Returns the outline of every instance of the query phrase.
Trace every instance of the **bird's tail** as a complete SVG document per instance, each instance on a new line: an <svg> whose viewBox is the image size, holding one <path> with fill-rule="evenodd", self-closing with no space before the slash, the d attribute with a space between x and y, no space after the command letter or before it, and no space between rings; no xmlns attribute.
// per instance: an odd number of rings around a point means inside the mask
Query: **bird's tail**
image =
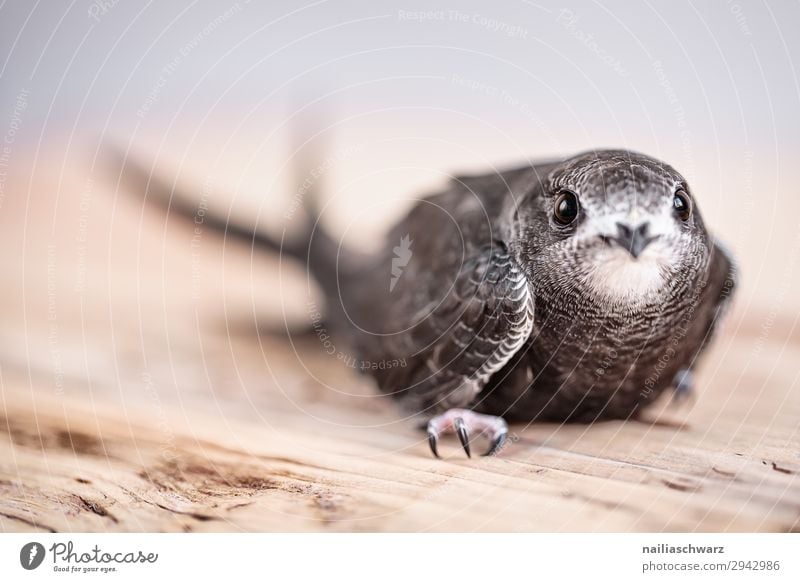
<svg viewBox="0 0 800 582"><path fill-rule="evenodd" d="M298 211L304 216L301 232L290 237L277 237L260 229L254 224L244 224L214 213L203 206L201 197L189 191L181 191L177 185L149 171L146 166L113 145L107 144L105 150L106 167L112 171L122 189L145 200L147 204L162 208L164 212L195 226L202 225L203 231L217 232L227 240L239 242L253 248L282 254L305 264L309 272L321 287L327 303L337 305L335 298L342 294L342 279L350 279L359 262L355 254L344 249L320 224L318 207L319 201L317 181L307 178L315 174L311 157L298 155L293 174L299 185L304 186L297 190Z"/></svg>

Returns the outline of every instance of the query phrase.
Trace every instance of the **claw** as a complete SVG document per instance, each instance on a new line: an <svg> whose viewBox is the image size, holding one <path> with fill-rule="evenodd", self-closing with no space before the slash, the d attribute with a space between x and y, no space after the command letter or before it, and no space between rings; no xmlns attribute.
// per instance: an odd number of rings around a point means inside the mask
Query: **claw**
<svg viewBox="0 0 800 582"><path fill-rule="evenodd" d="M471 458L471 454L469 442L469 435L466 428L463 418L459 417L454 420L454 425L455 429L463 448L466 453L468 458Z"/></svg>
<svg viewBox="0 0 800 582"><path fill-rule="evenodd" d="M693 381L693 373L689 370L681 370L676 374L674 382L674 391L670 403L671 407L677 407L694 396Z"/></svg>
<svg viewBox="0 0 800 582"><path fill-rule="evenodd" d="M495 436L490 447L482 456L490 456L494 455L501 449L507 438L507 431L503 431Z"/></svg>
<svg viewBox="0 0 800 582"><path fill-rule="evenodd" d="M428 439L431 450L435 457L441 458L438 452L438 440L440 435L446 432L454 432L458 437L467 456L471 459L470 432L479 432L487 437L490 441L490 447L482 456L489 456L497 454L506 442L508 433L508 427L504 420L500 417L483 414L464 409L451 409L446 412L430 419L427 426Z"/></svg>
<svg viewBox="0 0 800 582"><path fill-rule="evenodd" d="M431 450L433 454L436 458L441 458L438 452L437 446L438 442L438 438L435 432L429 430L428 435L428 439Z"/></svg>

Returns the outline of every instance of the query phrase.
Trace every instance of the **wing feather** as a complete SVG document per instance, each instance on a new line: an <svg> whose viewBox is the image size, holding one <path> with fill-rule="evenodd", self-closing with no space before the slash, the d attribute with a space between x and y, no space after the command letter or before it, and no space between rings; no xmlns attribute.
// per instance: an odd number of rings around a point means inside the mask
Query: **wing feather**
<svg viewBox="0 0 800 582"><path fill-rule="evenodd" d="M469 405L492 375L501 369L526 342L533 329L534 299L524 272L504 248L495 247L485 250L463 265L448 296L433 308L422 309L414 319L416 323L411 332L411 343L418 351L412 356L418 365L411 367L412 374L395 373L384 376L389 384L382 389L395 393L414 409L432 408L436 409Z"/></svg>

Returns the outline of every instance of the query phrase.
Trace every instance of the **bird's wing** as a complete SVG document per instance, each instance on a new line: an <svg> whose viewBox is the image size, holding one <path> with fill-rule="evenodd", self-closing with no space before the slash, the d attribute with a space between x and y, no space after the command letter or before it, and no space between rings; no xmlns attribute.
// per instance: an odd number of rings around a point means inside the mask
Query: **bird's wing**
<svg viewBox="0 0 800 582"><path fill-rule="evenodd" d="M712 251L709 276L707 284L714 294L714 310L706 337L706 344L728 311L736 284L737 276L736 264L732 255L720 241L714 240L712 247Z"/></svg>
<svg viewBox="0 0 800 582"><path fill-rule="evenodd" d="M728 311L736 283L737 271L735 262L731 254L720 241L714 240L711 247L711 254L708 273L705 284L704 315L696 318L696 326L703 326L699 330L701 337L698 349L691 356L692 360L689 367L693 368L697 361L711 341Z"/></svg>
<svg viewBox="0 0 800 582"><path fill-rule="evenodd" d="M417 411L466 406L470 404L492 374L500 370L525 343L533 329L533 297L525 273L505 249L497 246L481 252L472 259L465 262L455 279L453 286L441 302L434 307L420 311L413 320L414 325L404 341L410 342L416 366L386 379L390 385L384 385Z"/></svg>

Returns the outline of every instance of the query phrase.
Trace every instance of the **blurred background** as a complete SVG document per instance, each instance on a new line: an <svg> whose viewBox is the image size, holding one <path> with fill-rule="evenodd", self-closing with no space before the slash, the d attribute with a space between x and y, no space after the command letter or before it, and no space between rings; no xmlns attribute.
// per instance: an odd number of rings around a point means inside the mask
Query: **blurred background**
<svg viewBox="0 0 800 582"><path fill-rule="evenodd" d="M731 247L741 266L733 316L702 373L697 407L677 414L699 430L681 438L665 431L659 445L631 426L623 443L608 426L602 442L621 446L619 456L670 467L721 466L717 452L731 447L720 475L735 475L743 455L752 460L755 492L766 479L782 479L763 496L725 484L726 504L712 498L681 515L674 497L654 522L609 508L602 520L564 522L564 513L545 511L553 495L533 503L538 521L523 528L726 528L791 528L795 518L775 500L786 493L797 444L800 275L800 3L787 0L646 1L368 2L322 0L307 2L77 0L70 3L6 0L0 4L0 379L5 413L22 427L39 424L44 405L94 411L94 415L66 415L70 425L100 423L100 406L150 419L162 457L177 447L175 435L218 428L215 439L293 451L349 451L359 459L417 446L411 467L427 452L418 433L392 428L401 418L376 400L368 383L326 361L313 338L309 349L258 332L260 327L308 321L307 281L300 267L202 232L144 204L108 163L104 147L110 143L202 208L279 234L297 227L297 156L320 160L304 177L321 191L324 224L347 244L372 249L397 215L456 173L483 172L536 159L566 156L591 148L627 147L664 160L688 177L710 229ZM555 447L583 447L596 458L605 452L582 428L565 427L534 433ZM396 527L418 528L417 517L433 515L445 502L444 496ZM683 482L645 495L648 501L692 489ZM102 427L104 450L113 450L113 422ZM76 441L55 436L48 446L65 445L69 461ZM244 421L254 421L256 437L243 441ZM9 483L24 473L22 465L8 464ZM504 496L483 505L494 519ZM586 496L602 496L593 481L585 479ZM580 487L583 481L573 475L556 487ZM509 454L528 456L538 449L520 445ZM711 451L702 463L683 459L704 450ZM39 459L31 456L30 475L38 475ZM321 509L339 518L323 496ZM706 505L718 513L702 521ZM741 508L761 498L764 507ZM309 130L298 141L295 126ZM555 467L572 461L558 456Z"/></svg>

